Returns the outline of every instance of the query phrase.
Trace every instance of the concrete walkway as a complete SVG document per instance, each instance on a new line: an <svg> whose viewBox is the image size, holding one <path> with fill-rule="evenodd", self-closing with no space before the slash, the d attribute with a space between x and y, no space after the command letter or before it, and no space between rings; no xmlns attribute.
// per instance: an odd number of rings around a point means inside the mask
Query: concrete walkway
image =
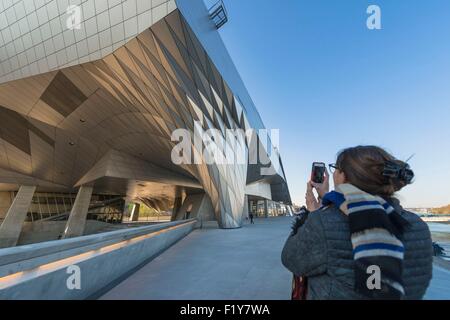
<svg viewBox="0 0 450 320"><path fill-rule="evenodd" d="M433 277L430 285L424 298L424 300L450 300L450 271L439 266L435 265L433 269Z"/></svg>
<svg viewBox="0 0 450 320"><path fill-rule="evenodd" d="M101 299L142 299L159 300L163 299L210 300L241 300L266 299L281 300L290 299L291 281L291 274L281 264L280 256L283 245L289 233L292 218L288 217L281 218L257 219L254 225L247 224L241 229L230 230L210 229L196 230L101 297ZM434 269L434 277L425 299L450 299L450 272L437 266Z"/></svg>
<svg viewBox="0 0 450 320"><path fill-rule="evenodd" d="M291 217L281 218L256 219L254 225L246 224L243 228L231 230L210 229L196 230L107 293L100 299L191 299L195 300L214 299L290 299L291 275L282 265L280 256L283 245L290 231Z"/></svg>

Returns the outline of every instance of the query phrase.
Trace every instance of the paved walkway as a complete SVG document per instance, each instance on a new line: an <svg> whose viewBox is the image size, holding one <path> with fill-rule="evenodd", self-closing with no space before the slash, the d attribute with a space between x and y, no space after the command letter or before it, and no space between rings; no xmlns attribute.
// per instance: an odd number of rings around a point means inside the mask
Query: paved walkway
<svg viewBox="0 0 450 320"><path fill-rule="evenodd" d="M283 245L290 231L290 217L283 218L255 219L255 225L246 224L243 228L231 230L211 229L196 230L107 293L101 299L191 299L195 300L212 299L290 299L291 275L282 265L280 256Z"/></svg>
<svg viewBox="0 0 450 320"><path fill-rule="evenodd" d="M426 300L450 300L450 271L435 265L433 269L433 278L430 285L424 298Z"/></svg>
<svg viewBox="0 0 450 320"><path fill-rule="evenodd" d="M291 275L281 264L280 256L283 245L290 231L291 217L258 219L254 225L246 225L242 228L233 230L208 229L196 230L101 297L101 299L149 299L153 300L172 299L203 300L207 299L228 300L270 299L279 300L290 299ZM435 266L433 280L425 298L430 299L450 299L450 271Z"/></svg>

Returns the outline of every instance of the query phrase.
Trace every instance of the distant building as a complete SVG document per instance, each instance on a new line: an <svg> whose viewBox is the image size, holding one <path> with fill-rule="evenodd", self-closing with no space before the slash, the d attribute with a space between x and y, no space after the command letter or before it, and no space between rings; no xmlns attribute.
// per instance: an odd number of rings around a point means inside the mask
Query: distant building
<svg viewBox="0 0 450 320"><path fill-rule="evenodd" d="M432 208L405 208L405 210L416 213L421 214L431 214L431 212Z"/></svg>

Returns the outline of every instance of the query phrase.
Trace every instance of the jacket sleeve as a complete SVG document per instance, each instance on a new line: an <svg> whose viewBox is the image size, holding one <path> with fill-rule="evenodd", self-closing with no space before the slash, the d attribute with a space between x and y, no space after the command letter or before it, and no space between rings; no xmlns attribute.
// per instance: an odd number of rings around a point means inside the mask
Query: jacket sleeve
<svg viewBox="0 0 450 320"><path fill-rule="evenodd" d="M310 214L304 225L300 227L295 235L290 235L286 242L282 251L282 262L284 266L294 274L298 276L312 276L325 273L327 268L327 246L323 228L320 216L323 212L316 211Z"/></svg>

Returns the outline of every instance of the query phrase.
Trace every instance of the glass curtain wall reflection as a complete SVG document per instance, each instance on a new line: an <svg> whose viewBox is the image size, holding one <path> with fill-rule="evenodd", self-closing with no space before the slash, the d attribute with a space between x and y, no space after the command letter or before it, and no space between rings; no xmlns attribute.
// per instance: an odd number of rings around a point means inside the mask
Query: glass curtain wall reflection
<svg viewBox="0 0 450 320"><path fill-rule="evenodd" d="M253 213L254 216L262 218L266 217L265 208L265 201L267 201L267 217L287 216L288 212L287 206L281 203L268 200L249 200L249 213Z"/></svg>

